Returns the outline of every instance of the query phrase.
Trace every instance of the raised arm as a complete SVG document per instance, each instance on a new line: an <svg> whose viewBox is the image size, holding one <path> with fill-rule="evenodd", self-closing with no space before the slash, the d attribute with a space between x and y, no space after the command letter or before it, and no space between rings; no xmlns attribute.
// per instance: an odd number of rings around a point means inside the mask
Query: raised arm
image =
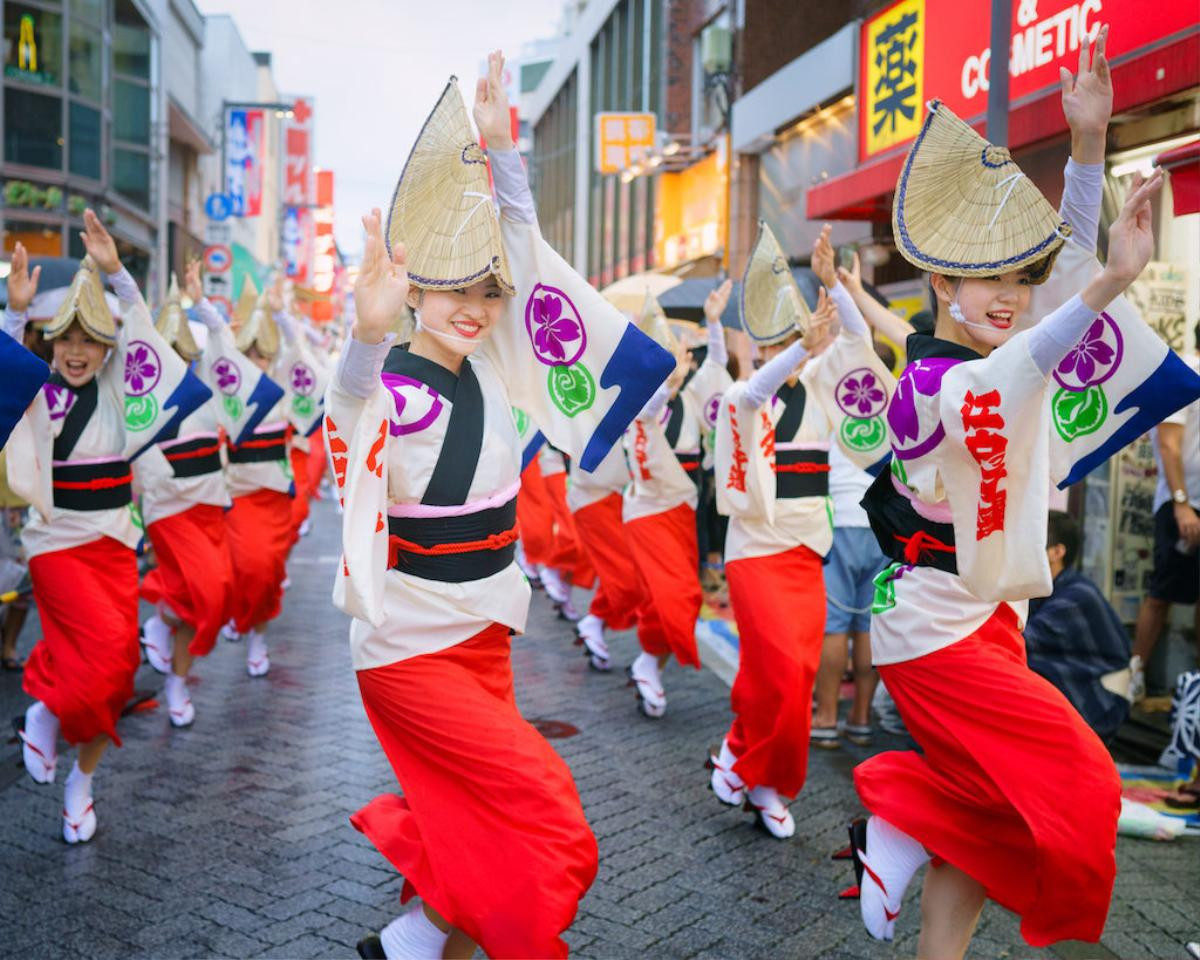
<svg viewBox="0 0 1200 960"><path fill-rule="evenodd" d="M861 279L861 263L859 254L854 252L852 268L838 267L837 274L839 281L847 290L869 326L898 344L904 344L908 336L915 331L911 323L895 314L866 291Z"/></svg>
<svg viewBox="0 0 1200 960"><path fill-rule="evenodd" d="M296 334L296 324L293 318L286 309L283 287L283 276L277 274L267 295L268 304L272 311L273 318L284 340L290 345L295 342Z"/></svg>
<svg viewBox="0 0 1200 960"><path fill-rule="evenodd" d="M834 265L834 251L829 238L832 230L832 225L826 222L815 241L811 262L813 271L828 291L837 309L843 329L848 333L855 336L862 336L868 334L869 330L861 312L847 289L840 281Z"/></svg>
<svg viewBox="0 0 1200 960"><path fill-rule="evenodd" d="M7 284L7 292L8 302L4 310L3 330L20 343L27 320L27 310L37 290L41 267L35 267L31 273L28 269L28 254L22 243L18 241L14 247Z"/></svg>
<svg viewBox="0 0 1200 960"><path fill-rule="evenodd" d="M1151 204L1162 188L1162 170L1158 170L1147 180L1135 179L1135 187L1109 231L1109 252L1105 266L1078 295L1073 297L1040 322L1030 332L1029 351L1044 376L1048 376L1077 343L1084 332L1102 311L1136 279L1149 261L1154 249Z"/></svg>
<svg viewBox="0 0 1200 960"><path fill-rule="evenodd" d="M1106 51L1108 26L1100 28L1094 46L1086 35L1081 42L1077 75L1065 67L1060 68L1063 110L1071 131L1071 156L1066 166L1060 215L1072 228L1071 241L1092 253L1096 248L1103 184L1106 135L1112 111L1113 91Z"/></svg>
<svg viewBox="0 0 1200 960"><path fill-rule="evenodd" d="M209 331L217 331L226 325L226 321L212 303L204 296L200 273L200 262L197 258L188 263L185 272L185 291L193 303L196 314Z"/></svg>
<svg viewBox="0 0 1200 960"><path fill-rule="evenodd" d="M721 318L728 304L734 281L727 279L707 295L704 305L707 339L707 348L706 362L711 361L722 367L728 364L728 353Z"/></svg>
<svg viewBox="0 0 1200 960"><path fill-rule="evenodd" d="M749 379L744 395L745 403L756 408L764 406L796 370L804 359L825 340L834 310L821 309L814 313L803 338L794 342L770 360L763 364Z"/></svg>
<svg viewBox="0 0 1200 960"><path fill-rule="evenodd" d="M487 145L497 200L503 217L518 223L536 223L536 214L526 172L512 137L509 104L502 80L505 59L498 49L488 55L488 75L477 81L473 115L480 133Z"/></svg>
<svg viewBox="0 0 1200 960"><path fill-rule="evenodd" d="M335 385L354 397L366 399L375 388L394 335L390 331L392 321L405 307L409 286L403 244L396 244L389 262L382 234L380 210L376 208L363 219L366 235L363 261L354 291L356 316L350 340L344 345L335 375Z"/></svg>
<svg viewBox="0 0 1200 960"><path fill-rule="evenodd" d="M91 256L101 271L105 273L122 307L122 316L130 307L139 306L147 309L141 292L136 282L120 261L115 242L93 211L89 208L84 213L84 230L80 234L87 254Z"/></svg>

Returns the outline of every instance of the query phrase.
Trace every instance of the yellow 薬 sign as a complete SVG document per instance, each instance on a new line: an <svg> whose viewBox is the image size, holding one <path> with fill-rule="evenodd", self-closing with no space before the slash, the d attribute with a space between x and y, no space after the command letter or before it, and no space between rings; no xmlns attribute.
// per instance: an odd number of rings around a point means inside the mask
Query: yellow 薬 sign
<svg viewBox="0 0 1200 960"><path fill-rule="evenodd" d="M923 109L923 83L925 48L925 0L904 0L872 18L864 27L865 36L862 100L862 131L865 147L863 154L868 156L915 137L919 131Z"/></svg>

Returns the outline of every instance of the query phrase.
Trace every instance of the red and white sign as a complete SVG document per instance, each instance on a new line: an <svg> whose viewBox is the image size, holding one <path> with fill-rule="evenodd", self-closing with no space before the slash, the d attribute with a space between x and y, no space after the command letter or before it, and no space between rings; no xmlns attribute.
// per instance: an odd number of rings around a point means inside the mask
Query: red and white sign
<svg viewBox="0 0 1200 960"><path fill-rule="evenodd" d="M314 212L314 237L312 263L312 289L317 296L312 305L312 319L317 322L326 322L333 318L332 297L336 267L336 249L333 232L334 216L333 200L334 178L332 171L321 171L316 176L316 201L318 205Z"/></svg>
<svg viewBox="0 0 1200 960"><path fill-rule="evenodd" d="M265 138L265 115L262 109L231 109L226 112L225 131L225 192L229 197L233 216L249 217L262 215L263 174L262 163Z"/></svg>
<svg viewBox="0 0 1200 960"><path fill-rule="evenodd" d="M313 188L311 172L312 138L312 100L308 98L297 98L292 105L293 116L285 122L283 134L283 153L284 167L282 201L285 206L307 206L313 203Z"/></svg>
<svg viewBox="0 0 1200 960"><path fill-rule="evenodd" d="M225 245L205 247L203 260L206 273L223 273L230 270L232 263L232 256L231 249Z"/></svg>
<svg viewBox="0 0 1200 960"><path fill-rule="evenodd" d="M924 101L938 98L963 119L972 120L986 113L991 64L989 3L954 0L900 0L864 21L861 35L859 88L860 158L864 160L908 141L924 116ZM1013 0L1009 66L1011 103L1016 106L1058 87L1060 66L1076 70L1081 37L1094 36L1102 24L1110 25L1108 57L1118 63L1150 46L1196 26L1196 4L1174 0L1158 3L1141 0ZM904 135L887 137L888 131Z"/></svg>

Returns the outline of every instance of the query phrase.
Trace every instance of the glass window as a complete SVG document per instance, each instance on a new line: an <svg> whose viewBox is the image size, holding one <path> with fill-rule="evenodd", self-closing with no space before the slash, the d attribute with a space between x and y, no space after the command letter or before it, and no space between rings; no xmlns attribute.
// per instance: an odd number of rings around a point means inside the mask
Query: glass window
<svg viewBox="0 0 1200 960"><path fill-rule="evenodd" d="M59 227L37 222L6 219L4 223L4 250L9 253L13 251L17 242L21 242L25 247L31 256L60 256L62 252L62 233Z"/></svg>
<svg viewBox="0 0 1200 960"><path fill-rule="evenodd" d="M88 25L74 20L70 29L68 82L70 91L99 103L102 98L102 59L103 51L102 38L96 30Z"/></svg>
<svg viewBox="0 0 1200 960"><path fill-rule="evenodd" d="M4 18L5 76L27 83L55 86L61 85L61 15L14 3L4 3Z"/></svg>
<svg viewBox="0 0 1200 960"><path fill-rule="evenodd" d="M73 18L84 18L98 24L102 19L104 0L71 0L70 8Z"/></svg>
<svg viewBox="0 0 1200 960"><path fill-rule="evenodd" d="M117 80L113 84L113 138L141 144L149 144L150 130L150 88L126 81Z"/></svg>
<svg viewBox="0 0 1200 960"><path fill-rule="evenodd" d="M62 167L62 126L61 99L9 87L4 92L4 115L5 161L57 169Z"/></svg>
<svg viewBox="0 0 1200 960"><path fill-rule="evenodd" d="M145 209L150 208L150 170L149 157L147 153L115 148L113 152L112 187L119 193L132 202Z"/></svg>
<svg viewBox="0 0 1200 960"><path fill-rule="evenodd" d="M117 0L115 10L112 36L113 66L115 72L150 80L150 32L147 25L138 13L131 0Z"/></svg>
<svg viewBox="0 0 1200 960"><path fill-rule="evenodd" d="M69 106L69 171L73 174L101 180L101 116L99 111L81 104L72 102Z"/></svg>

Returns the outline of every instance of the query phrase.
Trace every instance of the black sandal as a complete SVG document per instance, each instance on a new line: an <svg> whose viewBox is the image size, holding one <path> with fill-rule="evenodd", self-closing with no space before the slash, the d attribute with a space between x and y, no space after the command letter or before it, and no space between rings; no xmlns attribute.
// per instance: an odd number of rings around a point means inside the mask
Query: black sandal
<svg viewBox="0 0 1200 960"><path fill-rule="evenodd" d="M5 657L0 660L0 668L8 672L21 672L26 662L15 657Z"/></svg>

